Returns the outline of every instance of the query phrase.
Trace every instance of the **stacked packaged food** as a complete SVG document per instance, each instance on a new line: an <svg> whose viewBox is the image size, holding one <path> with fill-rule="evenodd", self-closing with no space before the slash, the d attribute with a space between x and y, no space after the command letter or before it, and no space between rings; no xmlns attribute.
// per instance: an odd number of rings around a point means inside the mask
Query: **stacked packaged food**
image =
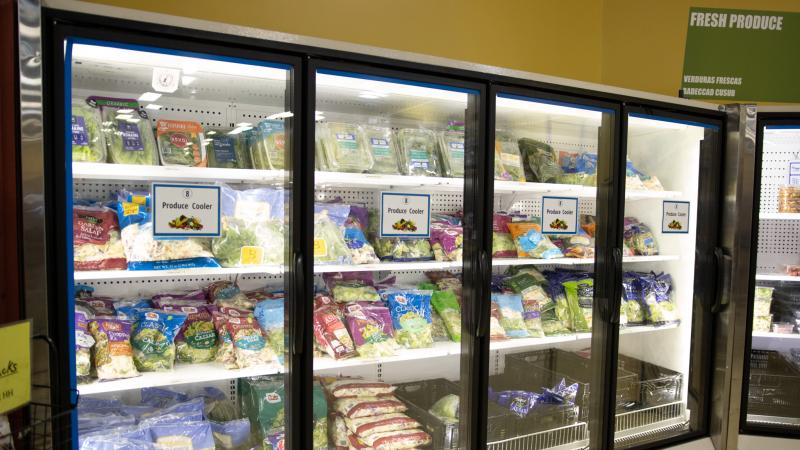
<svg viewBox="0 0 800 450"><path fill-rule="evenodd" d="M800 213L800 186L786 185L788 186L781 186L778 191L778 211L781 213Z"/></svg>

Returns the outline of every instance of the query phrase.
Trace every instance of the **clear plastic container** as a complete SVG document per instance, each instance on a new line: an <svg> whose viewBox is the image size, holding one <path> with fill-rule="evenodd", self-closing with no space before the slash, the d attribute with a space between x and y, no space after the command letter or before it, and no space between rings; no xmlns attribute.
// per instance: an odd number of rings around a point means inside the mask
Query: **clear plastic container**
<svg viewBox="0 0 800 450"><path fill-rule="evenodd" d="M444 169L445 175L454 178L460 178L464 176L464 163L465 141L465 135L463 131L445 131L440 133L440 148Z"/></svg>
<svg viewBox="0 0 800 450"><path fill-rule="evenodd" d="M366 141L366 145L370 152L374 163L369 172L377 174L400 174L399 156L395 138L392 132L389 128L368 126L364 128L364 136Z"/></svg>
<svg viewBox="0 0 800 450"><path fill-rule="evenodd" d="M415 176L440 176L441 172L439 167L436 137L434 131L423 129L402 129L397 134L398 139L402 155L405 174Z"/></svg>
<svg viewBox="0 0 800 450"><path fill-rule="evenodd" d="M192 121L158 120L156 125L159 150L162 165L189 166L207 166L206 152L202 127L200 123Z"/></svg>
<svg viewBox="0 0 800 450"><path fill-rule="evenodd" d="M495 141L495 179L511 181L526 181L522 160L517 143L511 139L505 138L500 138Z"/></svg>
<svg viewBox="0 0 800 450"><path fill-rule="evenodd" d="M259 123L254 133L248 134L250 156L253 168L264 170L283 170L285 167L285 139L284 126L283 122L274 120L265 120Z"/></svg>
<svg viewBox="0 0 800 450"><path fill-rule="evenodd" d="M326 156L324 138L325 128L324 124L317 122L315 125L315 170L322 171L328 171L329 167Z"/></svg>
<svg viewBox="0 0 800 450"><path fill-rule="evenodd" d="M241 134L230 135L225 131L213 129L209 129L204 132L208 162L208 167L219 168L236 168L247 169L251 167L247 150L246 152L245 140Z"/></svg>
<svg viewBox="0 0 800 450"><path fill-rule="evenodd" d="M73 100L72 107L71 125L72 131L72 160L75 162L106 162L106 149L102 131L101 118L98 110L87 105L84 100Z"/></svg>
<svg viewBox="0 0 800 450"><path fill-rule="evenodd" d="M362 173L370 170L374 164L371 153L366 147L361 127L357 125L331 122L326 125L324 148L328 166L330 171Z"/></svg>
<svg viewBox="0 0 800 450"><path fill-rule="evenodd" d="M103 138L105 143L108 162L120 164L158 165L158 151L152 128L145 112L139 109L139 105L136 100L99 97L90 97L86 100L89 106L99 108L102 126Z"/></svg>

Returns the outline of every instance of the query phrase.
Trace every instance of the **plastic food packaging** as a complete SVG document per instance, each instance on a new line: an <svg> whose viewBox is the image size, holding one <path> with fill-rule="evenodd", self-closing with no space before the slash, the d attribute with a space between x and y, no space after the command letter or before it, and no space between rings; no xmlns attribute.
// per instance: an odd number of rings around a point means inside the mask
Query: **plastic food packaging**
<svg viewBox="0 0 800 450"><path fill-rule="evenodd" d="M250 439L251 425L249 420L245 418L223 422L217 422L211 421L210 424L216 446L216 448L227 449L236 449L245 448L249 443Z"/></svg>
<svg viewBox="0 0 800 450"><path fill-rule="evenodd" d="M465 135L463 131L455 131L447 130L439 133L439 142L443 164L444 172L447 177L456 178L462 178L464 175Z"/></svg>
<svg viewBox="0 0 800 450"><path fill-rule="evenodd" d="M373 247L369 242L365 234L368 227L368 212L363 206L351 205L349 214L344 226L344 238L347 245L351 252L351 257L354 264L375 264L380 262Z"/></svg>
<svg viewBox="0 0 800 450"><path fill-rule="evenodd" d="M254 315L265 336L268 345L277 356L280 362L283 360L285 344L284 343L284 298L270 299L259 302L255 307Z"/></svg>
<svg viewBox="0 0 800 450"><path fill-rule="evenodd" d="M75 325L75 355L76 375L79 381L87 379L91 374L91 349L95 342L88 330L88 324L91 317L91 312L89 308L76 304L74 315Z"/></svg>
<svg viewBox="0 0 800 450"><path fill-rule="evenodd" d="M430 444L432 440L429 434L419 429L407 429L388 432L376 433L362 439L362 441L375 450L395 450L421 448Z"/></svg>
<svg viewBox="0 0 800 450"><path fill-rule="evenodd" d="M249 158L249 154L246 149L246 142L241 134L237 134L231 135L226 131L218 129L206 129L204 134L208 164L208 167L217 168L233 168L248 169L252 167Z"/></svg>
<svg viewBox="0 0 800 450"><path fill-rule="evenodd" d="M389 308L395 332L395 338L397 342L407 348L425 348L433 346L431 310L431 291L421 290L389 290L382 293Z"/></svg>
<svg viewBox="0 0 800 450"><path fill-rule="evenodd" d="M461 261L463 254L463 229L461 226L438 223L432 223L430 227L430 239L432 250L437 261Z"/></svg>
<svg viewBox="0 0 800 450"><path fill-rule="evenodd" d="M594 238L596 233L596 220L594 215L581 214L579 218L580 224L581 229L586 232L589 237Z"/></svg>
<svg viewBox="0 0 800 450"><path fill-rule="evenodd" d="M158 120L156 124L156 131L162 165L171 165L195 167L207 167L207 160L202 125L198 122L190 121Z"/></svg>
<svg viewBox="0 0 800 450"><path fill-rule="evenodd" d="M512 222L512 217L504 213L494 213L493 216L492 254L493 258L517 258L517 252L516 247L507 225Z"/></svg>
<svg viewBox="0 0 800 450"><path fill-rule="evenodd" d="M325 140L324 147L328 170L340 172L349 172L362 173L370 170L374 164L372 154L366 146L361 127L357 125L332 122L320 127Z"/></svg>
<svg viewBox="0 0 800 450"><path fill-rule="evenodd" d="M138 102L132 99L121 99L97 97L88 97L87 104L91 107L98 108L100 113L103 137L106 147L107 162L121 164L158 165L158 150L149 119L144 111L140 110Z"/></svg>
<svg viewBox="0 0 800 450"><path fill-rule="evenodd" d="M526 178L522 160L517 143L510 139L499 139L495 141L495 179L500 180L525 182Z"/></svg>
<svg viewBox="0 0 800 450"><path fill-rule="evenodd" d="M581 332L586 332L591 331L592 321L593 301L594 291L592 277L583 277L579 279L566 281L562 282L563 287L572 316L573 327L574 331Z"/></svg>
<svg viewBox="0 0 800 450"><path fill-rule="evenodd" d="M654 236L649 227L638 221L638 219L631 217L624 217L624 224L623 238L628 247L633 251L634 255L649 256L654 255L658 255L658 246Z"/></svg>
<svg viewBox="0 0 800 450"><path fill-rule="evenodd" d="M621 314L625 314L627 325L637 325L644 324L646 321L644 310L644 301L638 275L632 272L627 272L623 274L622 285Z"/></svg>
<svg viewBox="0 0 800 450"><path fill-rule="evenodd" d="M528 182L553 183L558 182L562 172L558 162L558 156L554 149L548 144L528 138L521 138L518 142L520 153L522 157L525 177Z"/></svg>
<svg viewBox="0 0 800 450"><path fill-rule="evenodd" d="M458 395L452 394L448 394L436 401L429 410L429 412L440 420L445 423L453 424L459 422L459 413L460 399Z"/></svg>
<svg viewBox="0 0 800 450"><path fill-rule="evenodd" d="M530 273L524 272L520 272L505 280L505 285L514 292L520 294L522 298L523 317L527 330L532 337L545 337L541 314L542 306L550 302L549 297L542 284L547 282L543 278L540 280Z"/></svg>
<svg viewBox="0 0 800 450"><path fill-rule="evenodd" d="M665 273L657 274L651 272L650 274L644 274L639 276L643 287L643 295L645 302L645 310L648 321L655 324L675 323L679 321L677 307L672 298L672 280L670 275Z"/></svg>
<svg viewBox="0 0 800 450"><path fill-rule="evenodd" d="M377 433L381 433L420 428L421 424L403 413L390 413L380 415L345 419L347 426L356 435L362 438L365 438Z"/></svg>
<svg viewBox="0 0 800 450"><path fill-rule="evenodd" d="M331 381L324 386L328 393L334 398L338 399L343 398L366 397L377 397L390 395L394 393L396 387L390 384L381 381L357 379L353 378L344 378Z"/></svg>
<svg viewBox="0 0 800 450"><path fill-rule="evenodd" d="M336 399L334 403L334 409L346 419L351 419L395 413L401 413L407 410L406 405L393 396L389 395L380 397L366 396Z"/></svg>
<svg viewBox="0 0 800 450"><path fill-rule="evenodd" d="M284 224L284 191L280 189L260 188L238 191L223 185L221 189L221 236L210 241L212 250L222 267L237 267L283 263L285 255L284 240L285 229Z"/></svg>
<svg viewBox="0 0 800 450"><path fill-rule="evenodd" d="M397 147L395 138L392 132L389 128L368 126L363 128L367 147L370 152L374 163L368 171L375 174L387 174L400 175L400 170L399 151Z"/></svg>
<svg viewBox="0 0 800 450"><path fill-rule="evenodd" d="M351 263L350 251L345 242L343 232L343 226L348 217L350 208L348 205L327 203L316 203L315 207L314 222L314 264L347 264Z"/></svg>
<svg viewBox="0 0 800 450"><path fill-rule="evenodd" d="M490 340L504 340L508 339L505 330L501 324L501 317L498 305L494 302L490 302L490 319L489 326L490 336Z"/></svg>
<svg viewBox="0 0 800 450"><path fill-rule="evenodd" d="M106 162L106 146L102 130L100 115L97 109L89 107L85 101L77 100L73 100L71 112L72 150L72 162Z"/></svg>
<svg viewBox="0 0 800 450"><path fill-rule="evenodd" d="M779 187L778 194L778 211L781 213L800 213L800 186L788 185Z"/></svg>
<svg viewBox="0 0 800 450"><path fill-rule="evenodd" d="M216 309L213 305L191 306L183 306L166 304L161 307L166 311L172 311L181 312L188 315L176 338L176 352L178 361L190 363L197 363L214 361L218 348L217 335L215 331L212 314Z"/></svg>
<svg viewBox="0 0 800 450"><path fill-rule="evenodd" d="M216 449L210 423L205 421L187 422L182 423L154 425L149 427L152 440L157 448L188 448L200 450L211 450Z"/></svg>
<svg viewBox="0 0 800 450"><path fill-rule="evenodd" d="M440 176L441 171L438 165L438 161L436 137L432 131L423 129L403 129L397 132L398 141L403 156L402 159L404 163L404 171L406 175L423 176Z"/></svg>
<svg viewBox="0 0 800 450"><path fill-rule="evenodd" d="M794 276L800 276L800 265L796 265L792 264L793 265L786 265L784 266L784 270L787 275Z"/></svg>
<svg viewBox="0 0 800 450"><path fill-rule="evenodd" d="M370 358L394 355L399 348L394 336L390 311L386 307L357 302L349 304L345 307L345 314L347 325L359 355L366 358Z"/></svg>
<svg viewBox="0 0 800 450"><path fill-rule="evenodd" d="M210 250L210 239L197 238L175 239L161 239L157 240L153 238L153 226L151 214L151 197L149 193L136 193L125 191L120 191L117 206L117 213L121 229L121 235L129 270L158 270L206 267L219 267Z"/></svg>
<svg viewBox="0 0 800 450"><path fill-rule="evenodd" d="M510 222L508 227L516 247L519 258L528 258L547 259L563 257L561 251L550 241L548 237L542 234L540 225L532 222Z"/></svg>
<svg viewBox="0 0 800 450"><path fill-rule="evenodd" d="M227 323L228 317L221 312L216 311L212 313L212 319L219 342L219 346L215 357L215 361L222 364L227 369L233 369L237 368L236 362L236 358L232 340L227 328Z"/></svg>
<svg viewBox="0 0 800 450"><path fill-rule="evenodd" d="M95 319L89 322L89 329L95 341L93 356L94 366L99 380L108 380L133 377L139 375L134 363L132 355L132 348L130 342L131 322L112 319Z"/></svg>
<svg viewBox="0 0 800 450"><path fill-rule="evenodd" d="M181 312L170 312L153 309L135 310L135 321L133 325L130 339L133 350L133 359L137 369L142 372L149 371L166 371L173 370L176 353L175 339L182 326L187 319L187 315Z"/></svg>
<svg viewBox="0 0 800 450"><path fill-rule="evenodd" d="M276 355L267 344L266 340L261 329L253 317L231 317L227 319L227 329L233 343L237 367L242 368L268 364L272 363L276 361Z"/></svg>
<svg viewBox="0 0 800 450"><path fill-rule="evenodd" d="M264 120L258 124L255 130L247 135L249 146L251 163L254 169L269 170L283 170L285 167L285 135L283 122L274 120Z"/></svg>
<svg viewBox="0 0 800 450"><path fill-rule="evenodd" d="M73 209L73 250L74 266L75 270L118 270L127 268L124 250L124 246L120 237L120 230L115 210L104 206L85 206L75 205Z"/></svg>
<svg viewBox="0 0 800 450"><path fill-rule="evenodd" d="M521 296L517 294L507 294L491 293L491 299L492 303L496 304L500 315L500 323L505 331L506 336L512 338L521 338L530 337L523 315L524 313Z"/></svg>
<svg viewBox="0 0 800 450"><path fill-rule="evenodd" d="M563 173L559 178L559 183L596 186L597 154L585 152L584 153L578 152L558 151L559 164Z"/></svg>
<svg viewBox="0 0 800 450"><path fill-rule="evenodd" d="M431 297L431 303L432 307L441 318L451 340L459 343L461 339L461 312L459 303L455 293L451 291L439 290L441 291L433 291Z"/></svg>
<svg viewBox="0 0 800 450"><path fill-rule="evenodd" d="M648 175L642 172L635 167L631 160L626 161L626 189L639 190L663 191L664 189L657 177Z"/></svg>
<svg viewBox="0 0 800 450"><path fill-rule="evenodd" d="M575 235L555 236L552 242L563 252L564 257L575 258L593 258L595 254L594 241L582 228Z"/></svg>

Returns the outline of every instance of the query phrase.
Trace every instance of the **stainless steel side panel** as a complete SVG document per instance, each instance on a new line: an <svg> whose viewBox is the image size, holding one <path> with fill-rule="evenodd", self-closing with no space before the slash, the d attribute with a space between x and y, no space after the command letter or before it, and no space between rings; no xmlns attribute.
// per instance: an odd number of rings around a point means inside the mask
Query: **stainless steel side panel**
<svg viewBox="0 0 800 450"><path fill-rule="evenodd" d="M719 300L721 308L715 319L715 354L710 425L711 438L717 450L736 449L738 436L748 295L750 288L750 270L751 252L756 250L752 241L752 212L754 207L753 192L755 167L756 105L731 105L726 107L728 119L722 183L723 197L720 237L720 244L726 257L730 257L730 273L726 274L719 290L721 296Z"/></svg>

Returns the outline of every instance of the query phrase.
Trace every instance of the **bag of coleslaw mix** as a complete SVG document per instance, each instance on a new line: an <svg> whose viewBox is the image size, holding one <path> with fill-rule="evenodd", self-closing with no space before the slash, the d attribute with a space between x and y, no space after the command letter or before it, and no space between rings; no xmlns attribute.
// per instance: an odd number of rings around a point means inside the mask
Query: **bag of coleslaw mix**
<svg viewBox="0 0 800 450"><path fill-rule="evenodd" d="M151 209L152 205L152 198L149 192L138 193L126 191L121 191L118 196L117 211L125 253L128 263L128 270L163 270L208 267L220 267L210 250L212 245L209 238L184 238L154 239L153 234L153 226Z"/></svg>
<svg viewBox="0 0 800 450"><path fill-rule="evenodd" d="M127 268L127 262L125 256L124 248L120 235L120 229L115 211L105 206L97 205L74 205L73 210L73 254L75 270L123 270Z"/></svg>

